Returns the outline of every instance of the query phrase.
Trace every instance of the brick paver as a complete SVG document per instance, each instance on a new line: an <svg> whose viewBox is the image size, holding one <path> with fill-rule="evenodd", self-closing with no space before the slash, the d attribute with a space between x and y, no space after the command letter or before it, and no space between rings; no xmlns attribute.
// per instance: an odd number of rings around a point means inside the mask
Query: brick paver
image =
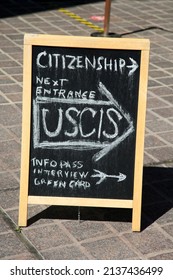
<svg viewBox="0 0 173 280"><path fill-rule="evenodd" d="M12 0L6 1L1 0L0 9L0 157L0 259L150 259L173 259L173 130L173 0L150 0L146 1L130 0L112 0L110 24L110 31L119 34L123 37L147 38L151 40L151 47L148 92L145 145L143 197L142 230L139 234L131 231L131 211L126 209L105 209L81 208L81 222L78 221L78 211L77 207L29 206L29 226L17 232L20 167L20 154L22 106L23 37L25 33L37 33L46 34L90 36L96 30L90 26L76 20L58 9L63 8L98 26L103 29L103 21L94 21L91 17L95 15L104 16L105 1L56 1Z"/></svg>

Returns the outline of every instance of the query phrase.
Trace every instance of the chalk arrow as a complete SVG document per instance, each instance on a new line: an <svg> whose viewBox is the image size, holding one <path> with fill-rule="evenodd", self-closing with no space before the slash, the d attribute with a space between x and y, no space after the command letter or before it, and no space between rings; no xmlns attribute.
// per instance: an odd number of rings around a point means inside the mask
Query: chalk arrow
<svg viewBox="0 0 173 280"><path fill-rule="evenodd" d="M131 69L128 74L128 76L131 76L136 70L139 66L135 60L129 57L129 58L132 63L132 65L128 65L127 68Z"/></svg>
<svg viewBox="0 0 173 280"><path fill-rule="evenodd" d="M119 175L109 175L105 173L95 169L93 170L97 173L90 176L93 177L94 177L98 178L96 177L100 178L97 182L96 184L100 184L102 182L107 178L114 178L118 179L117 182L118 182L122 181L126 179L126 175L119 172Z"/></svg>
<svg viewBox="0 0 173 280"><path fill-rule="evenodd" d="M114 149L130 135L134 130L133 120L129 113L121 106L111 93L100 80L98 86L98 90L101 96L100 100L93 100L77 99L72 101L72 99L53 98L47 97L38 97L33 100L33 112L34 126L33 124L34 131L33 136L34 148L49 149L70 149L82 151L87 150L100 150L93 155L92 160L96 162L98 161ZM72 140L68 136L62 141L59 136L59 132L62 121L61 106L59 109L60 103L66 104L69 109L72 104L77 105L84 105L88 104L98 106L100 110L100 117L100 121L98 129L98 139L89 139L89 133L86 137L80 136L81 131L78 138L78 133L74 132L72 137L71 133ZM103 115L102 107L99 106L108 106L112 111L112 107L113 107L117 117L117 124L110 114L109 116L109 122L110 120L116 129L115 125L121 125L120 121L123 120L124 125L123 131L119 134L120 133L110 135L107 133L109 139L102 139L100 142L100 135L102 127L101 123ZM59 112L61 118L60 118L57 129L53 132L48 130L46 124L46 113L50 111L50 105L54 104ZM133 69L130 70L131 74L137 66L130 65L129 67ZM48 136L48 140L40 140L44 138L42 135L42 130L44 135ZM95 115L95 110L91 111L93 118ZM76 121L70 121L73 125L77 125ZM67 118L68 121L71 118L70 115ZM76 113L81 112L76 109ZM49 140L49 138L56 138L54 139ZM40 113L42 109L42 117ZM133 64L135 65L135 60ZM130 60L133 62L133 59Z"/></svg>
<svg viewBox="0 0 173 280"><path fill-rule="evenodd" d="M104 85L102 82L99 82L98 87L99 92L104 96L108 97L107 98L112 104L115 108L117 108L121 115L125 118L127 122L127 126L123 133L118 137L111 143L98 152L99 153L94 154L93 159L95 162L98 161L116 147L128 137L134 130L133 122L129 113L124 110L120 104L116 101L112 95Z"/></svg>

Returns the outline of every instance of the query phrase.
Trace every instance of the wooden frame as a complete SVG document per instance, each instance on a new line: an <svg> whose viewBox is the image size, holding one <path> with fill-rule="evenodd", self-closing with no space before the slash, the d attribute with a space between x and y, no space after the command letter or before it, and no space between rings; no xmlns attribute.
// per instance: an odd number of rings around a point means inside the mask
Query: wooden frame
<svg viewBox="0 0 173 280"><path fill-rule="evenodd" d="M149 52L149 40L145 39L126 39L83 37L64 36L42 35L26 34L24 41L24 67L23 102L22 140L21 163L20 197L19 210L19 226L27 226L27 212L28 204L62 205L71 206L84 206L105 207L128 208L132 208L133 212L132 225L132 231L140 231L141 227L141 211L142 189L143 158L144 146L145 121L146 109L147 86L148 74ZM133 196L133 200L115 199L102 199L88 198L60 197L32 196L28 195L29 169L30 147L31 108L31 90L32 68L32 45L47 46L69 47L91 48L110 49L133 50L141 50L140 78L139 83L138 112L138 118L136 132L136 142L135 159Z"/></svg>

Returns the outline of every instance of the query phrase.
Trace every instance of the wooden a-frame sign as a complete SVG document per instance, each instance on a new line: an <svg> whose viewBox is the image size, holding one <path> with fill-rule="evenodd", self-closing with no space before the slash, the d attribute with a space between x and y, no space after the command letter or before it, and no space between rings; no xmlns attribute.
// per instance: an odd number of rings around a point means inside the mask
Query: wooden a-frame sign
<svg viewBox="0 0 173 280"><path fill-rule="evenodd" d="M142 180L143 168L144 138L149 55L149 39L127 39L42 35L26 34L24 40L24 70L23 103L22 142L19 219L19 226L26 226L28 204L36 204L74 206L132 208L132 231L140 231L141 225Z"/></svg>

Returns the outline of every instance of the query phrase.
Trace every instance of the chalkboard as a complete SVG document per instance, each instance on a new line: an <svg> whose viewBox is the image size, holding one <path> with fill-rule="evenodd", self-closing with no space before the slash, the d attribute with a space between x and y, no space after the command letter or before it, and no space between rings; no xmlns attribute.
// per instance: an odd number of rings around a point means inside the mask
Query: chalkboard
<svg viewBox="0 0 173 280"><path fill-rule="evenodd" d="M22 151L20 204L26 207L27 203L67 205L134 208L135 195L139 196L137 200L141 201L143 152L146 100L147 77L149 44L149 40L76 37L41 35L27 35L25 36L24 53L24 86L23 119ZM26 225L26 214L24 219L19 209L19 225ZM139 223L133 230L139 230Z"/></svg>

